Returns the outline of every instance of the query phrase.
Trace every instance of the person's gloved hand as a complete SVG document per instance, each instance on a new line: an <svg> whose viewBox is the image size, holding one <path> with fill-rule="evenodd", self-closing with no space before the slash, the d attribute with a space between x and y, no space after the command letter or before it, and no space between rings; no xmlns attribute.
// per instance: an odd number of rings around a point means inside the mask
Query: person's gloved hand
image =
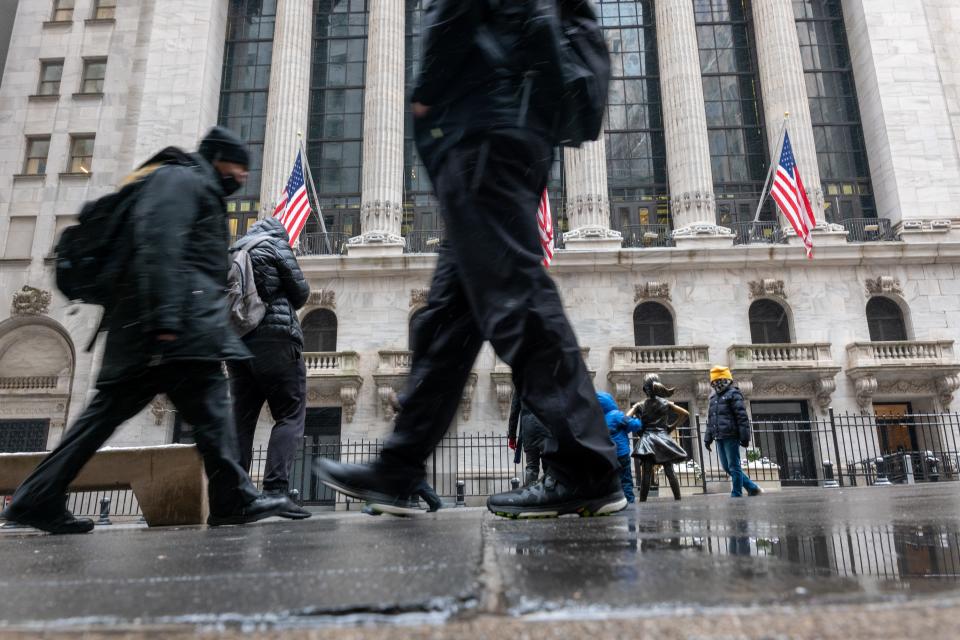
<svg viewBox="0 0 960 640"><path fill-rule="evenodd" d="M743 448L748 448L750 444L750 440L741 440L739 444Z"/></svg>
<svg viewBox="0 0 960 640"><path fill-rule="evenodd" d="M711 451L712 444L712 440L711 442L705 442L704 445L705 449L709 452Z"/></svg>
<svg viewBox="0 0 960 640"><path fill-rule="evenodd" d="M517 444L516 438L512 437L508 439L508 445L511 450L516 450Z"/></svg>

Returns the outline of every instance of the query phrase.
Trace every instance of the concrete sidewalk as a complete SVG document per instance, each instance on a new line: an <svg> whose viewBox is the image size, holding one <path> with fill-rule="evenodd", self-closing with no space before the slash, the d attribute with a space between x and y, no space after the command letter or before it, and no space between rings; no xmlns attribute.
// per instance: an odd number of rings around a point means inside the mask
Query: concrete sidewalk
<svg viewBox="0 0 960 640"><path fill-rule="evenodd" d="M608 518L520 522L497 519L479 509L453 509L409 519L329 512L304 522L268 521L247 527L154 529L110 526L80 537L53 537L11 530L0 535L0 637L57 637L85 629L85 637L186 637L190 635L311 638L412 637L503 637L504 632L537 638L644 632L660 638L811 637L898 637L891 624L913 637L954 637L960 614L960 484L940 484L835 490L803 489L736 501L717 495L648 503Z"/></svg>

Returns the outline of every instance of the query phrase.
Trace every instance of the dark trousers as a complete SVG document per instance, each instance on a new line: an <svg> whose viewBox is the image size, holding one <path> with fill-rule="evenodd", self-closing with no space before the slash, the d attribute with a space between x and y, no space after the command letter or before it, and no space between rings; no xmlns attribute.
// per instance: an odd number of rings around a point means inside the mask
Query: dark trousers
<svg viewBox="0 0 960 640"><path fill-rule="evenodd" d="M114 384L104 385L58 445L17 489L10 505L11 510L55 516L64 511L66 489L87 462L122 423L139 413L157 394L165 393L185 421L194 427L197 447L203 458L208 484L210 512L217 515L229 514L257 497L256 490L237 461L236 439L229 417L227 385L219 362L198 362L182 361L151 368L142 374Z"/></svg>
<svg viewBox="0 0 960 640"><path fill-rule="evenodd" d="M624 495L629 503L635 503L634 483L632 472L632 459L630 455L626 455L618 458L620 469L620 480Z"/></svg>
<svg viewBox="0 0 960 640"><path fill-rule="evenodd" d="M524 486L535 483L540 475L542 453L545 441L551 436L544 426L531 413L525 412L520 419L521 441L526 461L525 469Z"/></svg>
<svg viewBox="0 0 960 640"><path fill-rule="evenodd" d="M269 439L265 467L263 471L263 490L268 491L286 491L289 487L289 475L299 446L303 438L306 410L306 382L305 365L300 348L295 343L275 343L249 344L255 359L233 363L229 366L231 394L233 401L241 466L249 472L252 459L253 443L259 416L265 401L275 421Z"/></svg>
<svg viewBox="0 0 960 640"><path fill-rule="evenodd" d="M483 341L488 339L501 359L512 367L514 383L525 405L549 428L552 436L545 441L542 456L551 473L572 487L608 483L620 468L574 335L563 310L555 284L543 268L536 213L552 161L552 149L544 139L521 132L496 132L461 142L439 162L426 164L439 167L432 177L445 219L447 241L442 245L425 310L418 317L413 336L413 361L403 410L383 451L383 463L421 477L424 463L447 430L461 401L462 391Z"/></svg>

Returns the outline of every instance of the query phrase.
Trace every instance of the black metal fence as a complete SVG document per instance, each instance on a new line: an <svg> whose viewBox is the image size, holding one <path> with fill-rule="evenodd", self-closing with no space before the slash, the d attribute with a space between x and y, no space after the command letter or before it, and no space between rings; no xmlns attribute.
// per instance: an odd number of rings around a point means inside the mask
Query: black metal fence
<svg viewBox="0 0 960 640"><path fill-rule="evenodd" d="M666 224L642 224L640 225L625 225L622 230L623 240L623 247L628 248L644 248L667 247L674 246L670 226Z"/></svg>

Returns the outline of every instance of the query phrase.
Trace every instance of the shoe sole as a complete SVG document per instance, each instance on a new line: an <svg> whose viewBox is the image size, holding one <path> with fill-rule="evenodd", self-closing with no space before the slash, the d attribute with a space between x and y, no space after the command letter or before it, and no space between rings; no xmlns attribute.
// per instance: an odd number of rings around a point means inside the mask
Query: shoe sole
<svg viewBox="0 0 960 640"><path fill-rule="evenodd" d="M556 518L563 515L576 514L582 518L607 516L625 509L627 505L626 499L621 495L617 497L609 497L591 500L584 504L580 501L555 508L534 509L514 508L501 506L495 507L488 505L488 509L497 516L512 519L543 519Z"/></svg>
<svg viewBox="0 0 960 640"><path fill-rule="evenodd" d="M290 512L280 512L279 516L286 519L295 520L302 520L310 518L314 514L307 512L308 513Z"/></svg>
<svg viewBox="0 0 960 640"><path fill-rule="evenodd" d="M285 507L282 505L276 509L267 511L252 517L250 516L235 516L220 518L208 517L207 526L226 526L248 524L262 520L267 518L281 515Z"/></svg>
<svg viewBox="0 0 960 640"><path fill-rule="evenodd" d="M422 510L407 507L403 507L393 504L393 498L379 493L359 491L339 484L334 480L320 467L315 467L322 483L333 490L360 501L366 502L371 508L382 513L399 516L411 516L420 514Z"/></svg>
<svg viewBox="0 0 960 640"><path fill-rule="evenodd" d="M375 502L369 502L368 506L379 515L380 514L386 514L398 517L410 517L422 514L424 511L420 509L414 509L406 507L401 507L394 505Z"/></svg>
<svg viewBox="0 0 960 640"><path fill-rule="evenodd" d="M89 533L93 531L94 525L92 522L84 527L73 530L55 530L42 526L41 522L28 519L23 519L3 518L4 525L11 525L15 527L26 527L31 528L53 535L76 535Z"/></svg>

